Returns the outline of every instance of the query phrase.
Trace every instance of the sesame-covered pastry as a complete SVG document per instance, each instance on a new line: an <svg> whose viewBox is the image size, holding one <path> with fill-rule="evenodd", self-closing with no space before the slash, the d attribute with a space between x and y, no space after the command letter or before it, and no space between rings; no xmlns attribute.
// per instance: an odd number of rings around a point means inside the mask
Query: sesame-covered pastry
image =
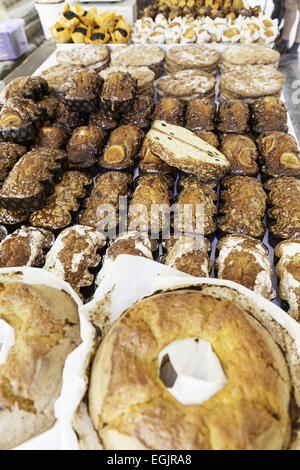
<svg viewBox="0 0 300 470"><path fill-rule="evenodd" d="M74 290L81 296L80 288L88 287L92 285L94 281L94 277L88 269L97 267L100 263L101 257L97 252L105 246L106 242L103 234L92 228L84 226L76 225L63 231L59 236L46 257L46 261L44 269L55 275L57 277L69 283Z"/></svg>
<svg viewBox="0 0 300 470"><path fill-rule="evenodd" d="M300 176L300 153L297 142L293 136L279 131L274 131L260 136L258 140L258 146L261 156L260 160L263 165L262 172L268 177L293 176L297 177Z"/></svg>
<svg viewBox="0 0 300 470"><path fill-rule="evenodd" d="M279 289L280 296L282 300L288 303L289 307L288 313L296 320L300 322L300 238L297 238L284 241L278 244L275 249L275 256L280 259L276 268L277 274L280 280Z"/></svg>
<svg viewBox="0 0 300 470"><path fill-rule="evenodd" d="M168 96L167 97L163 97L159 99L156 105L154 113L154 118L160 120L176 125L183 126L185 121L185 105L181 101L175 98Z"/></svg>
<svg viewBox="0 0 300 470"><path fill-rule="evenodd" d="M249 106L245 103L241 101L237 100L229 100L221 103L219 108L217 117L218 123L217 127L219 131L227 133L229 132L240 133L246 133L250 130L249 123L250 117L250 113Z"/></svg>
<svg viewBox="0 0 300 470"><path fill-rule="evenodd" d="M252 127L255 132L259 134L272 131L287 131L287 110L285 105L279 101L281 100L273 96L268 96L258 99L251 107Z"/></svg>
<svg viewBox="0 0 300 470"><path fill-rule="evenodd" d="M223 134L222 136L221 151L230 163L230 167L228 168L227 173L233 175L238 175L253 176L257 174L259 169L258 165L256 161L258 157L258 152L254 141L246 135L238 134L233 134Z"/></svg>
<svg viewBox="0 0 300 470"><path fill-rule="evenodd" d="M134 163L134 159L137 155L140 149L144 135L143 131L136 126L132 125L123 125L114 130L111 135L108 143L104 150L103 154L98 161L99 165L104 168L121 170L130 168Z"/></svg>
<svg viewBox="0 0 300 470"><path fill-rule="evenodd" d="M197 98L190 101L187 108L186 113L186 122L185 126L191 130L201 130L203 129L208 131L215 129L216 105L214 101L210 98Z"/></svg>
<svg viewBox="0 0 300 470"><path fill-rule="evenodd" d="M35 142L36 146L49 147L55 149L63 149L68 141L69 135L69 130L65 126L58 124L53 124L55 125L44 126L40 129Z"/></svg>
<svg viewBox="0 0 300 470"><path fill-rule="evenodd" d="M47 198L45 207L35 212L30 215L29 221L32 226L45 228L53 230L61 230L69 226L72 222L72 217L71 213L76 211L80 208L80 204L79 200L84 198L87 193L86 187L92 184L92 178L84 174L77 171L67 171L62 177L61 181L55 186L54 193Z"/></svg>
<svg viewBox="0 0 300 470"><path fill-rule="evenodd" d="M8 175L10 171L18 160L27 152L26 147L16 144L9 142L0 142L0 181L3 181Z"/></svg>
<svg viewBox="0 0 300 470"><path fill-rule="evenodd" d="M185 235L178 237L172 237L164 241L163 245L167 252L161 259L162 263L167 265L172 268L186 273L187 274L197 277L210 277L211 265L209 256L209 252L211 249L211 245L208 240L200 236L189 236Z"/></svg>
<svg viewBox="0 0 300 470"><path fill-rule="evenodd" d="M115 111L126 112L128 108L132 106L134 99L136 95L137 84L137 80L128 73L124 72L112 72L107 78L104 83L101 96L101 102L103 107L105 111L109 111L113 112Z"/></svg>
<svg viewBox="0 0 300 470"><path fill-rule="evenodd" d="M23 226L22 228L7 236L0 244L0 268L9 267L21 267L25 266L30 267L39 267L44 263L45 257L44 250L51 247L55 240L54 236L50 231L32 227L27 227Z"/></svg>
<svg viewBox="0 0 300 470"><path fill-rule="evenodd" d="M221 197L222 203L219 209L219 215L217 224L220 231L226 234L233 234L237 233L251 236L257 238L261 238L265 233L266 227L262 220L265 215L267 194L265 193L261 182L254 178L246 176L236 176L232 177L227 177L223 180Z"/></svg>
<svg viewBox="0 0 300 470"><path fill-rule="evenodd" d="M68 91L64 97L64 103L67 109L72 112L77 112L81 114L94 112L98 108L103 81L102 77L95 71L90 69L87 69L80 72L76 73Z"/></svg>
<svg viewBox="0 0 300 470"><path fill-rule="evenodd" d="M229 280L240 284L270 300L276 296L272 286L272 266L268 255L268 251L265 245L258 240L248 236L235 234L226 236L219 241L217 245L218 255L216 262L216 267L218 274L217 278Z"/></svg>
<svg viewBox="0 0 300 470"><path fill-rule="evenodd" d="M67 148L68 159L70 168L84 169L93 166L97 162L97 158L99 157L104 144L105 136L104 132L101 128L93 126L84 126L76 129L68 143Z"/></svg>

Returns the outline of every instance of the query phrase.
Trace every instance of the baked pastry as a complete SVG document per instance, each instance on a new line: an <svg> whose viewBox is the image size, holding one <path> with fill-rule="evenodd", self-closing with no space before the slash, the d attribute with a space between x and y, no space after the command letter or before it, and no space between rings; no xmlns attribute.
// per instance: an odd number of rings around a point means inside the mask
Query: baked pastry
<svg viewBox="0 0 300 470"><path fill-rule="evenodd" d="M195 277L210 277L211 265L209 253L211 250L211 244L206 238L199 236L189 236L185 235L179 237L175 236L163 241L163 246L167 251L165 255L160 259L162 263L174 269L178 270Z"/></svg>
<svg viewBox="0 0 300 470"><path fill-rule="evenodd" d="M283 301L287 302L289 307L288 312L295 320L300 321L300 281L299 277L300 261L300 241L299 237L294 239L287 240L278 244L275 249L275 255L279 260L279 261L276 267L277 274L280 280L279 289L280 296Z"/></svg>
<svg viewBox="0 0 300 470"><path fill-rule="evenodd" d="M300 235L300 181L293 177L285 177L274 178L267 181L264 186L269 193L268 196L268 202L271 207L268 212L268 214L271 219L269 229L271 234L277 243L282 240L299 237Z"/></svg>
<svg viewBox="0 0 300 470"><path fill-rule="evenodd" d="M42 100L45 95L48 95L49 91L49 86L46 80L41 77L36 77L23 76L13 79L5 88L3 94L4 99L6 101L13 97L16 97L38 101Z"/></svg>
<svg viewBox="0 0 300 470"><path fill-rule="evenodd" d="M77 65L78 66L59 64L51 67L43 71L38 75L43 78L47 81L50 88L60 95L64 95L67 91L72 81L74 76L80 71L84 70L84 67Z"/></svg>
<svg viewBox="0 0 300 470"><path fill-rule="evenodd" d="M142 45L130 45L126 47L118 47L113 50L111 54L111 66L122 67L141 67L146 66L152 70L155 75L155 79L159 78L163 74L163 69L162 65L164 60L165 54L163 50L159 47L154 45L140 46Z"/></svg>
<svg viewBox="0 0 300 470"><path fill-rule="evenodd" d="M175 98L168 96L159 99L155 107L154 116L155 119L164 121L171 124L182 126L184 126L185 120L185 114L184 116L185 106L181 101Z"/></svg>
<svg viewBox="0 0 300 470"><path fill-rule="evenodd" d="M217 244L218 256L215 263L218 275L218 279L226 279L240 284L270 300L275 297L275 292L272 286L272 266L268 255L268 251L265 245L258 240L248 236L235 234L229 235L221 239Z"/></svg>
<svg viewBox="0 0 300 470"><path fill-rule="evenodd" d="M275 69L277 69L279 61L280 56L279 52L269 47L262 46L253 44L248 44L246 45L236 45L227 47L224 51L222 55L222 70L226 71L230 69L233 69L237 66L260 65L267 65L271 66Z"/></svg>
<svg viewBox="0 0 300 470"><path fill-rule="evenodd" d="M223 177L226 173L229 163L224 155L216 149L198 137L192 132L186 129L156 120L151 129L146 136L144 143L154 155L160 158L169 165L196 176L203 181L217 181Z"/></svg>
<svg viewBox="0 0 300 470"><path fill-rule="evenodd" d="M99 72L104 69L109 65L110 57L110 52L107 46L102 44L76 44L76 46L72 46L65 50L58 50L56 53L56 60L58 64L68 65L73 66L80 66L87 67L96 71Z"/></svg>
<svg viewBox="0 0 300 470"><path fill-rule="evenodd" d="M104 145L105 137L104 131L101 128L93 126L84 126L76 129L68 143L67 148L68 159L70 168L79 169L83 169L88 168L96 164L98 158Z"/></svg>
<svg viewBox="0 0 300 470"><path fill-rule="evenodd" d="M228 100L221 103L218 112L218 130L222 132L247 133L250 129L249 123L250 119L250 113L249 106L245 103L241 101L237 100Z"/></svg>
<svg viewBox="0 0 300 470"><path fill-rule="evenodd" d="M89 287L94 283L94 277L88 269L97 267L100 263L101 257L97 252L106 245L106 240L102 233L90 227L76 225L63 231L58 237L56 241L46 257L44 269L50 272L60 279L67 281L77 293L81 296L81 288Z"/></svg>
<svg viewBox="0 0 300 470"><path fill-rule="evenodd" d="M29 216L28 212L12 211L8 211L8 210L1 207L0 208L0 224L2 224L7 227L12 229L16 228L15 229L19 228L19 224L26 222Z"/></svg>
<svg viewBox="0 0 300 470"><path fill-rule="evenodd" d="M263 133L271 131L287 131L287 110L285 105L278 98L272 97L265 97L256 101L251 107L252 127L255 133Z"/></svg>
<svg viewBox="0 0 300 470"><path fill-rule="evenodd" d="M63 149L68 141L69 135L69 130L65 126L58 124L47 126L43 126L40 130L36 138L35 144L39 147L49 147L55 149Z"/></svg>
<svg viewBox="0 0 300 470"><path fill-rule="evenodd" d="M38 102L39 106L44 110L45 114L45 125L46 123L50 124L56 120L58 108L61 101L61 99L59 95L54 90L50 90L49 94L43 97L42 100Z"/></svg>
<svg viewBox="0 0 300 470"><path fill-rule="evenodd" d="M203 71L211 74L216 75L218 71L218 66L220 58L220 54L216 49L201 45L182 45L178 46L174 46L167 50L165 60L165 69L167 73L172 73L184 70L191 69Z"/></svg>
<svg viewBox="0 0 300 470"><path fill-rule="evenodd" d="M72 222L72 214L80 209L80 200L84 199L87 193L86 187L90 186L92 183L92 178L84 174L77 171L69 171L64 173L60 182L55 186L54 193L46 199L45 207L31 214L29 218L30 225L53 230L61 230L69 226Z"/></svg>
<svg viewBox="0 0 300 470"><path fill-rule="evenodd" d="M169 74L159 79L156 83L156 88L158 96L171 96L185 101L189 101L196 98L210 97L214 98L215 94L215 88L216 82L212 75L198 70L190 69Z"/></svg>
<svg viewBox="0 0 300 470"><path fill-rule="evenodd" d="M137 84L137 80L130 75L129 73L125 72L114 72L110 73L104 83L101 96L101 103L103 107L104 111L111 112L117 111L122 112L127 111L132 105L136 94Z"/></svg>
<svg viewBox="0 0 300 470"><path fill-rule="evenodd" d="M3 181L8 175L10 171L18 160L27 152L26 147L16 144L9 142L0 142L0 181Z"/></svg>
<svg viewBox="0 0 300 470"><path fill-rule="evenodd" d="M105 131L110 131L114 129L118 126L118 115L116 115L116 113L109 112L105 112L101 109L91 114L90 113L89 125L92 126L98 127Z"/></svg>
<svg viewBox="0 0 300 470"><path fill-rule="evenodd" d="M55 241L54 235L50 231L36 228L24 226L7 236L0 244L0 268L9 267L19 267L23 266L32 267L39 267L43 264L45 259L44 250L49 249Z"/></svg>
<svg viewBox="0 0 300 470"><path fill-rule="evenodd" d="M174 216L174 229L182 233L187 234L212 236L216 230L216 226L215 217L217 213L216 203L218 200L218 196L216 190L215 185L207 184L201 182L195 177L182 176L178 183L178 188L179 194L177 198L177 212Z"/></svg>
<svg viewBox="0 0 300 470"><path fill-rule="evenodd" d="M15 165L2 185L0 192L0 206L11 211L22 211L22 212L38 210L44 206L46 195L53 189L56 179L63 171L66 161L66 153L61 150L50 149L49 147L37 147L24 155Z"/></svg>
<svg viewBox="0 0 300 470"><path fill-rule="evenodd" d="M70 87L64 97L64 104L69 111L77 112L81 114L94 112L97 108L99 101L103 83L103 79L95 71L87 69L79 72L75 74Z"/></svg>
<svg viewBox="0 0 300 470"><path fill-rule="evenodd" d="M153 234L151 235L157 234L170 226L169 216L170 216L169 210L173 196L174 180L169 176L154 174L149 174L139 178L137 186L129 206L128 219L128 230L130 231L147 232Z"/></svg>
<svg viewBox="0 0 300 470"><path fill-rule="evenodd" d="M137 67L112 66L103 70L100 74L105 81L111 73L116 72L128 73L137 81L136 86L136 95L147 95L153 98L154 92L154 86L155 74L150 68L145 66Z"/></svg>
<svg viewBox="0 0 300 470"><path fill-rule="evenodd" d="M62 374L67 356L81 343L78 307L72 298L65 291L53 288L46 285L30 285L19 282L18 277L14 280L1 282L0 302L1 308L0 318L9 324L15 331L15 344L10 350L6 360L0 369L0 395L1 409L0 414L1 428L6 430L0 434L0 450L11 449L36 436L52 428L55 423L54 404L60 393L62 382Z"/></svg>
<svg viewBox="0 0 300 470"><path fill-rule="evenodd" d="M105 231L115 229L119 223L119 197L128 197L130 193L129 188L132 183L132 176L126 173L116 171L112 171L100 175L96 180L95 186L91 193L85 209L79 217L79 223L97 229Z"/></svg>
<svg viewBox="0 0 300 470"><path fill-rule="evenodd" d="M133 103L132 109L125 112L122 116L122 124L131 124L141 129L149 128L151 124L153 115L154 107L155 106L153 98L151 98L147 95L137 95Z"/></svg>
<svg viewBox="0 0 300 470"><path fill-rule="evenodd" d="M194 130L193 132L196 136L201 138L204 141L213 147L217 149L219 149L220 145L218 137L214 132L205 130Z"/></svg>
<svg viewBox="0 0 300 470"><path fill-rule="evenodd" d="M222 186L223 190L221 194L221 199L224 203L219 206L219 215L217 224L220 231L226 234L238 234L248 235L257 238L262 238L266 231L266 227L262 220L265 216L267 196L263 189L261 182L254 178L246 176L236 176L232 177L226 177L222 182Z"/></svg>
<svg viewBox="0 0 300 470"><path fill-rule="evenodd" d="M157 294L141 301L126 311L114 324L101 343L93 364L89 389L89 413L106 450L131 449L199 450L252 449L285 449L290 441L290 423L289 408L291 387L287 365L279 347L269 332L247 312L247 307L230 291L231 297L224 299L224 288L215 287L213 291L203 292L185 289ZM168 344L183 338L200 338L209 342L220 359L229 382L225 387L201 405L183 405L168 391L158 376L159 365L158 356Z"/></svg>
<svg viewBox="0 0 300 470"><path fill-rule="evenodd" d="M227 173L233 175L255 176L258 172L259 168L257 164L258 152L254 141L246 135L236 134L223 134L222 136L221 151L230 163Z"/></svg>
<svg viewBox="0 0 300 470"><path fill-rule="evenodd" d="M268 177L293 176L300 176L300 154L297 142L293 136L279 131L276 131L261 135L258 139L258 146L260 153L260 158L262 165L262 173Z"/></svg>
<svg viewBox="0 0 300 470"><path fill-rule="evenodd" d="M86 125L87 119L87 115L67 110L67 109L63 103L60 103L58 108L57 115L56 124L58 124L66 127L66 128L71 130L76 128L79 127Z"/></svg>
<svg viewBox="0 0 300 470"><path fill-rule="evenodd" d="M186 121L185 127L193 131L198 130L207 130L207 131L215 129L216 105L212 99L206 98L199 98L193 100L189 102L187 107L185 119Z"/></svg>
<svg viewBox="0 0 300 470"><path fill-rule="evenodd" d="M140 174L157 173L163 175L170 175L176 178L177 170L175 167L172 167L166 163L157 156L152 153L148 145L148 140L149 139L145 138L139 155L139 166L138 166Z"/></svg>
<svg viewBox="0 0 300 470"><path fill-rule="evenodd" d="M104 168L121 170L131 168L134 162L134 158L137 155L143 140L144 134L139 128L133 125L125 125L119 127L112 132L108 143L104 150L103 154L98 161L99 165Z"/></svg>

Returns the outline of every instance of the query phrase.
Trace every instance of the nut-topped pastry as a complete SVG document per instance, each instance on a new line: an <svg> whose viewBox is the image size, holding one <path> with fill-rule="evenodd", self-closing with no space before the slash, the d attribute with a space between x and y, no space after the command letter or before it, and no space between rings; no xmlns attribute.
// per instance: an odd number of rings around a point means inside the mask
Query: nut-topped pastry
<svg viewBox="0 0 300 470"><path fill-rule="evenodd" d="M48 197L44 208L34 212L30 216L29 221L32 226L45 228L53 230L60 230L69 226L72 221L72 217L71 213L76 211L80 208L80 204L79 200L84 198L87 193L86 187L92 184L92 178L78 171L69 171L64 173L60 182L55 186L54 193Z"/></svg>
<svg viewBox="0 0 300 470"><path fill-rule="evenodd" d="M103 154L98 161L99 165L104 168L121 170L130 168L134 162L134 157L136 157L141 146L144 134L137 126L131 125L123 125L114 130L111 135L108 143L104 150Z"/></svg>
<svg viewBox="0 0 300 470"><path fill-rule="evenodd" d="M8 175L10 171L18 160L20 158L27 152L26 147L16 144L9 142L0 142L0 181L3 181Z"/></svg>
<svg viewBox="0 0 300 470"><path fill-rule="evenodd" d="M47 147L38 147L27 153L18 161L9 174L0 191L0 206L12 211L32 211L40 209L44 206L46 196L53 188L57 176L62 173L67 157L65 151L51 149Z"/></svg>
<svg viewBox="0 0 300 470"><path fill-rule="evenodd" d="M240 133L247 133L250 129L249 123L250 117L250 111L249 106L245 103L241 101L237 100L227 100L220 104L218 112L218 123L217 127L219 131L227 133L229 132Z"/></svg>
<svg viewBox="0 0 300 470"><path fill-rule="evenodd" d="M153 99L146 95L138 95L135 99L131 110L129 110L122 115L122 124L131 124L136 126L141 129L149 128L151 124L154 108L154 103Z"/></svg>
<svg viewBox="0 0 300 470"><path fill-rule="evenodd" d="M90 113L96 110L99 102L103 81L99 74L92 70L88 69L75 74L72 82L68 91L64 97L64 104L69 111L77 112L81 114L84 113Z"/></svg>
<svg viewBox="0 0 300 470"><path fill-rule="evenodd" d="M104 144L105 136L104 132L101 128L93 126L84 126L76 129L68 143L67 148L68 159L70 168L77 168L84 169L93 166L97 162L97 158L99 157Z"/></svg>
<svg viewBox="0 0 300 470"><path fill-rule="evenodd" d="M135 96L136 96L137 80L128 73L124 72L112 72L105 81L103 87L101 97L101 102L104 109L112 112L116 111L125 112L132 106Z"/></svg>
<svg viewBox="0 0 300 470"><path fill-rule="evenodd" d="M181 101L176 98L169 96L163 97L159 99L155 107L154 118L160 120L164 121L168 123L176 125L183 126L185 121L185 116L184 114L185 110L185 106Z"/></svg>
<svg viewBox="0 0 300 470"><path fill-rule="evenodd" d="M216 104L212 99L206 98L198 98L189 102L186 112L186 123L185 127L191 130L214 130L215 128Z"/></svg>
<svg viewBox="0 0 300 470"><path fill-rule="evenodd" d="M261 133L272 131L287 131L287 110L285 105L278 98L274 97L265 97L258 100L251 106L252 116L252 127L255 132L260 134Z"/></svg>
<svg viewBox="0 0 300 470"><path fill-rule="evenodd" d="M45 257L44 250L51 247L55 240L54 236L50 231L31 227L22 227L6 237L0 244L0 267L19 267L23 266L32 267L39 267L44 263Z"/></svg>
<svg viewBox="0 0 300 470"><path fill-rule="evenodd" d="M265 245L258 240L248 236L235 234L229 235L221 239L217 244L218 256L216 260L216 266L218 274L218 279L226 279L240 284L270 300L276 296L272 286L272 266L268 255L268 251Z"/></svg>
<svg viewBox="0 0 300 470"><path fill-rule="evenodd" d="M3 93L4 97L6 101L12 97L17 97L21 98L30 99L34 101L41 101L45 95L48 95L49 91L49 87L47 82L44 78L40 77L36 77L22 76L14 79L7 85Z"/></svg>
<svg viewBox="0 0 300 470"><path fill-rule="evenodd" d="M215 189L215 185L202 183L195 177L182 176L178 183L179 193L177 200L178 213L174 215L174 229L185 234L200 234L208 236L213 234L216 229L215 217L217 212L216 202L219 200Z"/></svg>
<svg viewBox="0 0 300 470"><path fill-rule="evenodd" d="M276 267L277 274L280 280L279 289L280 296L282 300L288 303L289 307L288 313L299 322L300 318L300 238L293 239L287 240L278 244L275 249L275 256L280 259Z"/></svg>
<svg viewBox="0 0 300 470"><path fill-rule="evenodd" d="M49 147L55 149L63 149L68 141L69 135L69 130L65 126L58 124L47 126L43 126L40 130L36 138L35 145L43 147Z"/></svg>
<svg viewBox="0 0 300 470"><path fill-rule="evenodd" d="M300 176L300 153L297 142L293 136L279 131L273 131L275 132L270 132L265 135L261 135L258 140L258 147L260 151L261 158L260 158L263 165L262 172L268 177L293 176Z"/></svg>
<svg viewBox="0 0 300 470"><path fill-rule="evenodd" d="M222 203L219 208L218 227L221 232L228 234L233 234L237 233L251 236L255 238L261 238L265 233L266 227L262 220L265 215L267 196L263 189L261 182L254 178L246 176L236 176L232 177L226 177L222 182L222 186L223 190L221 194Z"/></svg>
<svg viewBox="0 0 300 470"><path fill-rule="evenodd" d="M230 165L227 171L228 174L237 175L253 176L257 174L259 169L258 165L256 161L258 157L258 152L254 141L246 135L236 134L223 134L222 137L221 151L229 161Z"/></svg>
<svg viewBox="0 0 300 470"><path fill-rule="evenodd" d="M119 223L119 198L129 196L130 192L129 188L133 181L132 176L124 172L112 171L103 174L98 177L96 181L95 186L91 193L85 209L79 217L79 222L80 224L106 231L117 227Z"/></svg>
<svg viewBox="0 0 300 470"><path fill-rule="evenodd" d="M10 211L4 208L0 207L0 223L9 228L13 227L13 228L17 229L20 223L25 223L29 216L28 212L12 211Z"/></svg>
<svg viewBox="0 0 300 470"><path fill-rule="evenodd" d="M161 262L172 268L186 273L187 274L197 277L210 277L211 265L209 254L211 249L211 245L209 241L203 237L199 236L189 236L186 235L178 237L171 237L163 242L163 246L168 252L161 258Z"/></svg>

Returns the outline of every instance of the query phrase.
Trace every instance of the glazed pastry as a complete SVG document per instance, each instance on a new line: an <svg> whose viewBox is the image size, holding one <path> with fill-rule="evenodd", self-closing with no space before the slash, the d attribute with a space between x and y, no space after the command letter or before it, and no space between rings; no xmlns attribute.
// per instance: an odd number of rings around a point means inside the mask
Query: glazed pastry
<svg viewBox="0 0 300 470"><path fill-rule="evenodd" d="M221 103L218 112L218 125L217 127L219 131L226 133L232 132L237 133L246 133L250 130L249 123L250 117L250 113L249 106L245 103L241 101L237 100L229 100Z"/></svg>
<svg viewBox="0 0 300 470"><path fill-rule="evenodd" d="M211 249L211 245L209 241L202 237L194 237L184 235L186 236L172 237L162 243L167 252L161 259L162 263L167 265L172 268L178 270L195 277L209 277L211 269L211 262L208 254Z"/></svg>
<svg viewBox="0 0 300 470"><path fill-rule="evenodd" d="M16 96L20 98L29 99L35 101L41 101L45 95L48 95L49 91L49 87L47 82L44 78L40 77L34 77L24 76L22 77L18 77L12 80L6 87L3 93L5 101L9 100L11 98Z"/></svg>
<svg viewBox="0 0 300 470"><path fill-rule="evenodd" d="M268 177L293 176L300 176L300 154L297 142L292 135L282 132L278 132L270 132L265 135L262 135L258 140L258 146L261 157L261 163L263 164L262 173Z"/></svg>
<svg viewBox="0 0 300 470"><path fill-rule="evenodd" d="M174 217L174 229L184 234L199 234L208 236L213 234L216 229L215 217L217 212L216 202L219 200L214 185L206 184L201 182L195 177L184 176L179 179L178 186L180 191L177 200L178 213Z"/></svg>
<svg viewBox="0 0 300 470"><path fill-rule="evenodd" d="M55 124L50 126L43 126L39 132L36 138L36 146L47 147L54 149L63 149L68 141L69 135L69 130L64 126L59 124Z"/></svg>
<svg viewBox="0 0 300 470"><path fill-rule="evenodd" d="M157 156L152 153L148 145L147 137L144 142L140 152L140 156L139 169L141 174L150 173L157 173L163 175L170 175L176 178L177 169L169 165L162 160Z"/></svg>
<svg viewBox="0 0 300 470"><path fill-rule="evenodd" d="M18 160L27 152L26 147L21 146L10 142L0 142L0 181L3 181L8 175L10 171Z"/></svg>
<svg viewBox="0 0 300 470"><path fill-rule="evenodd" d="M130 204L128 220L129 224L129 231L151 232L152 234L156 234L169 227L168 212L173 194L174 181L172 177L155 174L149 174L138 179L138 184ZM156 206L157 210L153 209L154 205Z"/></svg>
<svg viewBox="0 0 300 470"><path fill-rule="evenodd" d="M40 107L44 109L46 116L46 120L50 123L52 123L56 119L59 106L61 102L61 100L57 93L53 90L48 95L44 96L42 100L38 103Z"/></svg>
<svg viewBox="0 0 300 470"><path fill-rule="evenodd" d="M115 129L118 125L118 116L116 116L116 113L109 112L105 112L105 114L103 110L98 110L90 115L89 125L101 128L104 131L110 131Z"/></svg>
<svg viewBox="0 0 300 470"><path fill-rule="evenodd" d="M168 123L180 126L183 126L185 121L185 114L184 116L185 107L183 103L176 98L170 97L164 97L159 99L156 105L154 114L154 118L160 120L164 121Z"/></svg>
<svg viewBox="0 0 300 470"><path fill-rule="evenodd" d="M258 240L248 236L242 235L228 235L220 240L217 245L218 257L216 260L216 267L218 274L217 278L229 280L240 284L270 300L275 297L275 293L272 287L272 266L268 255L268 251L265 245Z"/></svg>
<svg viewBox="0 0 300 470"><path fill-rule="evenodd" d="M299 322L300 318L300 280L299 276L300 264L300 239L297 238L284 241L278 244L275 249L275 256L280 259L276 268L277 274L280 280L279 289L280 296L282 300L288 303L289 307L288 313L296 320Z"/></svg>
<svg viewBox="0 0 300 470"><path fill-rule="evenodd" d="M44 147L38 147L27 153L18 161L3 184L0 193L0 206L11 211L20 211L24 212L38 210L44 206L46 196L53 188L57 177L62 173L67 157L65 152Z"/></svg>
<svg viewBox="0 0 300 470"><path fill-rule="evenodd" d="M129 187L132 183L132 178L129 174L115 171L111 171L103 174L98 177L84 211L79 217L79 223L97 229L105 231L115 229L119 223L119 198L130 196ZM110 211L107 215L108 206ZM103 206L103 212L101 209Z"/></svg>
<svg viewBox="0 0 300 470"><path fill-rule="evenodd" d="M103 81L99 74L93 70L88 69L75 74L72 82L68 91L64 97L64 103L67 109L72 112L77 112L81 114L94 112L98 107Z"/></svg>
<svg viewBox="0 0 300 470"><path fill-rule="evenodd" d="M104 132L101 128L89 126L90 127L80 127L75 130L67 146L67 151L70 168L84 169L92 166L96 163L104 144L105 136Z"/></svg>
<svg viewBox="0 0 300 470"><path fill-rule="evenodd" d="M69 129L74 129L78 127L83 126L86 124L87 118L85 114L83 114L76 112L68 111L64 104L60 103L59 107L58 107L56 123L64 126Z"/></svg>
<svg viewBox="0 0 300 470"><path fill-rule="evenodd" d="M277 241L300 237L300 180L293 177L281 177L279 178L272 178L265 183L266 190L269 191L268 198L268 202L271 207L268 213L272 221L269 227L270 232Z"/></svg>
<svg viewBox="0 0 300 470"><path fill-rule="evenodd" d="M97 267L100 263L101 257L97 252L105 246L106 241L102 233L89 227L76 225L63 231L59 236L46 257L46 261L44 269L50 272L60 279L67 281L77 293L81 296L81 288L89 287L94 283L94 277L88 269Z"/></svg>
<svg viewBox="0 0 300 470"><path fill-rule="evenodd" d="M44 250L51 247L55 240L54 236L50 231L31 227L22 227L22 228L7 236L0 244L0 268L9 267L21 267L25 266L30 267L39 267L43 264L45 259Z"/></svg>
<svg viewBox="0 0 300 470"><path fill-rule="evenodd" d="M222 138L221 151L230 163L230 167L228 168L227 173L233 175L238 175L253 176L257 174L259 169L256 161L258 157L258 152L255 144L251 138L246 135L234 134L223 134Z"/></svg>
<svg viewBox="0 0 300 470"><path fill-rule="evenodd" d="M108 143L103 153L98 162L100 166L104 168L121 170L130 168L134 162L134 158L137 155L143 140L144 134L139 128L133 125L125 125L119 127L112 132Z"/></svg>
<svg viewBox="0 0 300 470"><path fill-rule="evenodd" d="M216 105L212 99L206 98L198 98L189 102L186 112L186 117L185 115L186 122L185 127L189 129L194 131L203 129L208 131L210 130L214 130L215 128Z"/></svg>
<svg viewBox="0 0 300 470"><path fill-rule="evenodd" d="M272 131L287 131L287 110L284 104L280 102L280 99L273 97L265 97L258 100L251 106L252 116L252 127L255 132L260 134L261 133Z"/></svg>
<svg viewBox="0 0 300 470"><path fill-rule="evenodd" d="M267 196L263 189L261 182L254 178L246 176L236 176L232 177L227 177L223 180L222 185L223 190L221 194L221 198L223 202L219 209L218 229L225 234L238 234L248 235L256 238L260 238L265 234L266 228L262 220L265 215L266 207L266 202Z"/></svg>
<svg viewBox="0 0 300 470"><path fill-rule="evenodd" d="M193 133L197 136L199 137L207 143L211 145L213 147L217 149L219 149L220 143L217 135L211 131L201 130L194 130Z"/></svg>
<svg viewBox="0 0 300 470"><path fill-rule="evenodd" d="M0 208L0 224L2 224L8 227L16 227L16 229L19 224L26 222L29 216L28 212L10 211L1 207Z"/></svg>
<svg viewBox="0 0 300 470"><path fill-rule="evenodd" d="M131 124L136 126L141 129L149 128L151 124L154 108L154 100L146 95L139 95L135 98L132 109L123 114L122 119L122 124Z"/></svg>
<svg viewBox="0 0 300 470"><path fill-rule="evenodd" d="M72 222L72 217L71 213L76 211L80 208L80 204L79 200L84 198L87 193L86 187L92 184L92 178L84 174L77 171L67 171L62 177L61 181L55 186L54 193L46 199L45 207L31 214L29 219L30 225L53 230L61 230L69 226Z"/></svg>
<svg viewBox="0 0 300 470"><path fill-rule="evenodd" d="M101 97L101 102L105 112L113 112L117 111L122 112L126 112L132 105L136 94L137 84L137 80L129 74L125 72L112 72L105 81L103 87Z"/></svg>

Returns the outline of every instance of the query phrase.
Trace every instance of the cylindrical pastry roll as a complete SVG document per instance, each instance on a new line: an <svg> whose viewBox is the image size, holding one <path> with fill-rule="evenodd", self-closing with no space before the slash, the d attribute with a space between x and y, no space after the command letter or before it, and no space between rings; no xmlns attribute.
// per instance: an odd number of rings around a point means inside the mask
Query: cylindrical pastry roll
<svg viewBox="0 0 300 470"><path fill-rule="evenodd" d="M87 168L93 166L97 162L97 158L100 154L102 148L104 144L105 135L102 129L98 127L85 126L76 129L68 143L67 147L67 151L70 168Z"/></svg>
<svg viewBox="0 0 300 470"><path fill-rule="evenodd" d="M255 102L251 107L252 126L253 130L257 133L261 133L273 131L287 131L287 110L284 104L279 101L281 100L275 97L269 96L260 99Z"/></svg>
<svg viewBox="0 0 300 470"><path fill-rule="evenodd" d="M223 134L222 138L221 151L225 156L229 162L230 166L227 171L228 174L236 175L255 176L258 172L259 168L256 162L258 156L258 152L254 141L246 135L234 134Z"/></svg>
<svg viewBox="0 0 300 470"><path fill-rule="evenodd" d="M185 118L184 114L185 108L184 104L179 100L175 98L171 97L164 97L159 99L158 103L156 105L154 113L154 118L160 120L167 122L171 124L182 126L184 125Z"/></svg>
<svg viewBox="0 0 300 470"><path fill-rule="evenodd" d="M215 128L216 104L212 99L206 98L198 98L189 102L186 113L186 127L191 130L214 130Z"/></svg>
<svg viewBox="0 0 300 470"><path fill-rule="evenodd" d="M144 135L144 133L137 127L133 125L125 125L119 127L114 131L112 133L103 154L99 160L99 165L104 168L121 170L130 168L134 162L134 157L138 154Z"/></svg>
<svg viewBox="0 0 300 470"><path fill-rule="evenodd" d="M250 113L249 106L245 103L241 101L235 100L228 100L221 103L218 111L218 130L222 132L247 133L250 129L249 125Z"/></svg>
<svg viewBox="0 0 300 470"><path fill-rule="evenodd" d="M68 141L69 136L69 132L66 127L62 125L56 124L57 125L46 126L42 127L36 139L36 145L43 147L49 147L55 149L62 149Z"/></svg>

